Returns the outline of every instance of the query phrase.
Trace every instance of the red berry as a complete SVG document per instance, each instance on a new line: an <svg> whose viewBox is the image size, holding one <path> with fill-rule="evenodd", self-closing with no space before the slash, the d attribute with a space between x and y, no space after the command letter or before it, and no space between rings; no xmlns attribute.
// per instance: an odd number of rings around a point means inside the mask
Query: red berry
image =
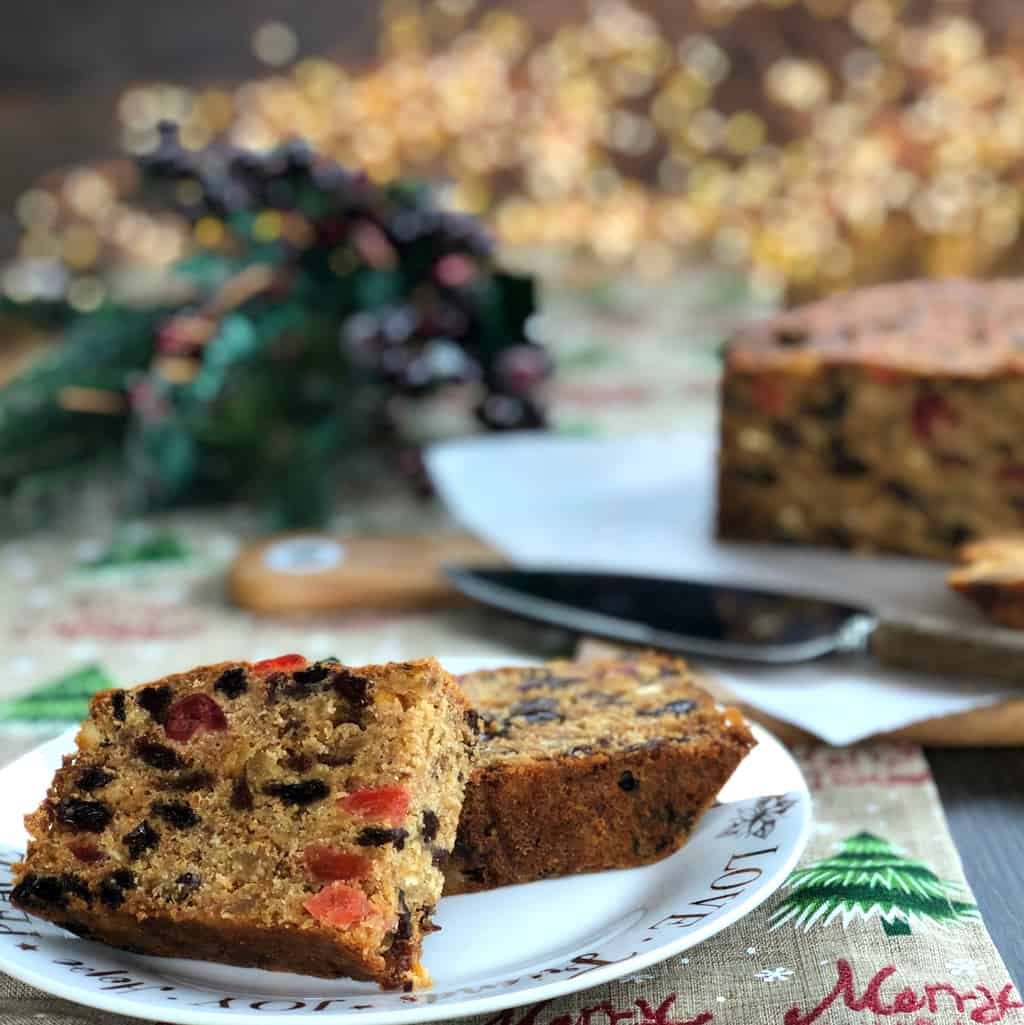
<svg viewBox="0 0 1024 1025"><path fill-rule="evenodd" d="M760 378L752 382L750 388L750 399L753 405L760 410L770 415L779 415L785 412L788 404L789 398L787 390L780 382L767 378Z"/></svg>
<svg viewBox="0 0 1024 1025"><path fill-rule="evenodd" d="M274 658L268 659L255 663L253 667L254 671L261 674L268 674L272 672L285 671L304 667L308 662L303 656L296 654L287 654Z"/></svg>
<svg viewBox="0 0 1024 1025"><path fill-rule="evenodd" d="M83 842L72 845L70 849L73 854L78 861L88 864L97 862L104 857L103 853L93 844L87 842Z"/></svg>
<svg viewBox="0 0 1024 1025"><path fill-rule="evenodd" d="M369 821L388 823L398 827L406 818L411 802L411 794L403 787L394 785L377 788L368 788L355 791L337 802L338 807Z"/></svg>
<svg viewBox="0 0 1024 1025"><path fill-rule="evenodd" d="M303 903L303 907L316 919L326 924L343 927L357 923L369 917L372 909L366 896L362 891L343 882L336 881L327 885L318 893Z"/></svg>
<svg viewBox="0 0 1024 1025"><path fill-rule="evenodd" d="M322 881L348 880L364 878L368 874L371 864L370 860L362 855L344 850L327 844L314 843L306 847L304 853L304 863L307 870L315 879Z"/></svg>
<svg viewBox="0 0 1024 1025"><path fill-rule="evenodd" d="M199 731L223 731L227 729L227 720L220 706L205 694L192 694L172 704L168 710L165 728L168 737L177 741L188 741Z"/></svg>
<svg viewBox="0 0 1024 1025"><path fill-rule="evenodd" d="M930 442L937 432L945 428L956 426L958 418L942 396L932 393L925 393L917 397L913 405L911 416L913 432L918 439L924 442Z"/></svg>

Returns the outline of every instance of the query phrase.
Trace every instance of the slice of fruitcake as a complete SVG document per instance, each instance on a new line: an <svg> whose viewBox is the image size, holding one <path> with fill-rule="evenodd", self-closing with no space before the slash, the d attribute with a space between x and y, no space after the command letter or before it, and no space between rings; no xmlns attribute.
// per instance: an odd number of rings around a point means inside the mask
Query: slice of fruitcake
<svg viewBox="0 0 1024 1025"><path fill-rule="evenodd" d="M452 677L434 660L350 668L331 660L310 664L298 655L254 663L227 663L194 669L141 687L97 693L77 738L78 752L64 759L41 806L25 820L31 839L25 861L17 867L12 903L82 936L143 953L210 960L327 977L346 975L398 989L429 981L419 962L421 937L428 933L444 879L439 867L453 846L472 743L466 704Z"/></svg>
<svg viewBox="0 0 1024 1025"><path fill-rule="evenodd" d="M660 859L683 846L698 820L755 742L739 711L717 705L682 659L645 653L588 663L559 661L535 668L512 668L468 674L459 681L479 716L480 728L476 757L466 792L453 856L446 868L446 893L468 892L555 876L640 865Z"/></svg>

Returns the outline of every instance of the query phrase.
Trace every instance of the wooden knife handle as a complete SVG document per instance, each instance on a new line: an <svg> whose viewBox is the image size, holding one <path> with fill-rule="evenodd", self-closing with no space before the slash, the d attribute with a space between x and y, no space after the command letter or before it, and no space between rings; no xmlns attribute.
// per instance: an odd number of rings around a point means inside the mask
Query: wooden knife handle
<svg viewBox="0 0 1024 1025"><path fill-rule="evenodd" d="M343 609L413 609L459 604L463 599L448 587L439 569L446 563L494 562L497 557L494 550L468 536L402 535L341 537L318 533L300 532L275 536L245 548L229 570L228 587L232 600L240 606L263 613L284 614Z"/></svg>
<svg viewBox="0 0 1024 1025"><path fill-rule="evenodd" d="M1024 685L1024 631L970 624L959 624L953 629L948 619L917 614L908 616L882 614L869 641L870 652L880 661L893 666L940 675L1007 681Z"/></svg>

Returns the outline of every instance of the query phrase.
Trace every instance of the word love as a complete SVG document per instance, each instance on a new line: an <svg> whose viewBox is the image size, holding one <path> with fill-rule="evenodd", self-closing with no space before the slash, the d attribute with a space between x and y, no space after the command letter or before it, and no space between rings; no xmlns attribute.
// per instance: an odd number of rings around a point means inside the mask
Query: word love
<svg viewBox="0 0 1024 1025"><path fill-rule="evenodd" d="M678 994L671 993L656 1008L641 998L637 998L632 1006L618 1009L609 1001L582 1008L574 1014L563 1014L544 1019L542 1012L553 1002L549 1000L534 1004L523 1013L514 1009L505 1010L487 1021L483 1025L708 1025L713 1019L711 1012L703 1012L692 1018L682 1019L672 1016Z"/></svg>
<svg viewBox="0 0 1024 1025"><path fill-rule="evenodd" d="M809 1011L803 1012L797 1007L790 1008L783 1016L783 1025L811 1025L819 1019L834 1005L839 1004L850 1011L865 1012L875 1018L899 1015L918 1015L914 1023L929 1021L920 1016L922 1011L932 1015L942 1012L942 1022L948 1022L950 1010L966 1017L957 1021L987 1025L1002 1022L1010 1011L1024 1007L1015 997L1012 985L1006 984L996 993L980 983L972 989L961 992L948 983L929 983L917 990L909 986L885 996L883 988L888 979L897 972L896 965L886 966L874 974L862 993L858 996L851 965L841 958L837 963L838 979L831 992Z"/></svg>

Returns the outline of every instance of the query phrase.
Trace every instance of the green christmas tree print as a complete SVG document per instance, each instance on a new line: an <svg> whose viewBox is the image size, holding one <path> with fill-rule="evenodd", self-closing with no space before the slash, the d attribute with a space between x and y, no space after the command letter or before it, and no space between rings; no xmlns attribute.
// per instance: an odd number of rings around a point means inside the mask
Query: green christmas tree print
<svg viewBox="0 0 1024 1025"><path fill-rule="evenodd" d="M90 665L74 671L22 697L0 702L0 723L9 724L72 723L81 721L87 714L91 697L95 692L116 686L115 682L98 666Z"/></svg>
<svg viewBox="0 0 1024 1025"><path fill-rule="evenodd" d="M878 918L885 933L890 936L911 934L911 927L946 926L981 918L976 905L962 899L966 894L962 884L941 879L925 863L907 858L894 845L867 832L861 832L843 841L834 856L794 871L785 884L791 892L769 917L772 930L790 922L807 933L815 924L828 925L839 917L845 929L852 920Z"/></svg>
<svg viewBox="0 0 1024 1025"><path fill-rule="evenodd" d="M169 529L152 532L122 531L106 551L97 558L82 564L83 570L96 570L145 565L187 562L192 556L191 550L183 538Z"/></svg>

